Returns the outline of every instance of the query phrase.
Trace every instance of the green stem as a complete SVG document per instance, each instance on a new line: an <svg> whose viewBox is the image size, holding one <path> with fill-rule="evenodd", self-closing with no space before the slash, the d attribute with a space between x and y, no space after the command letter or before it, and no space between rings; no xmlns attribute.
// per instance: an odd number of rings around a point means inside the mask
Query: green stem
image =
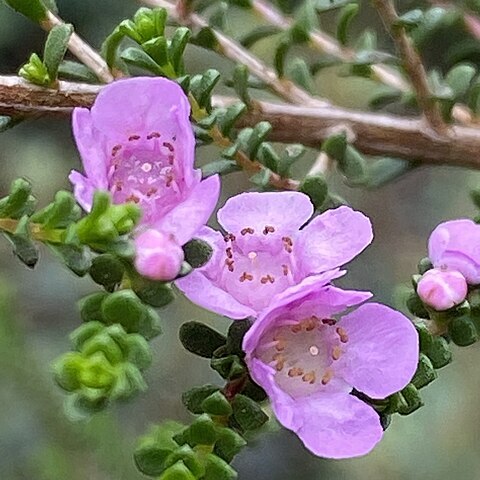
<svg viewBox="0 0 480 480"><path fill-rule="evenodd" d="M62 243L63 235L65 231L62 229L45 229L41 224L32 223L29 225L31 237L36 240L43 242L56 243ZM19 222L19 220L8 218L0 218L0 230L9 233L13 234L16 232Z"/></svg>

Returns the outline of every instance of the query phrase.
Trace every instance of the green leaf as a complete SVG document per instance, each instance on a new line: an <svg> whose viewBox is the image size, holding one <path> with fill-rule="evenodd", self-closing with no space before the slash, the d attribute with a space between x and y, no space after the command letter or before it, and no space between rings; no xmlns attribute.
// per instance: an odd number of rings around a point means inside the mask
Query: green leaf
<svg viewBox="0 0 480 480"><path fill-rule="evenodd" d="M221 389L217 386L208 384L200 387L196 387L182 394L182 401L185 406L191 413L196 414L200 414L204 413L203 407L202 405L204 400Z"/></svg>
<svg viewBox="0 0 480 480"><path fill-rule="evenodd" d="M0 217L17 219L26 214L32 213L28 211L28 210L32 187L28 181L22 178L20 178L13 181L10 187L10 192L8 196L0 200Z"/></svg>
<svg viewBox="0 0 480 480"><path fill-rule="evenodd" d="M408 415L412 413L418 409L423 406L423 402L417 389L414 385L410 383L397 395L401 395L403 397L404 403L400 404L397 412L401 415Z"/></svg>
<svg viewBox="0 0 480 480"><path fill-rule="evenodd" d="M68 43L74 30L72 25L68 24L61 24L53 27L47 38L44 50L44 63L51 81L53 82L57 77L59 67L64 57L68 47Z"/></svg>
<svg viewBox="0 0 480 480"><path fill-rule="evenodd" d="M358 13L359 9L359 5L355 3L350 3L342 8L339 18L337 26L337 30L336 35L339 42L343 45L347 45L348 34L348 30L351 23Z"/></svg>
<svg viewBox="0 0 480 480"><path fill-rule="evenodd" d="M468 346L474 343L478 340L478 333L474 323L469 316L464 316L452 319L449 323L448 328L448 332L453 342L454 343L459 346Z"/></svg>
<svg viewBox="0 0 480 480"><path fill-rule="evenodd" d="M89 273L94 282L105 287L107 290L111 290L122 281L124 275L125 269L122 262L118 258L111 254L98 255L93 261Z"/></svg>
<svg viewBox="0 0 480 480"><path fill-rule="evenodd" d="M289 63L288 68L288 75L301 87L310 93L313 93L315 89L315 84L309 67L303 59L296 57Z"/></svg>
<svg viewBox="0 0 480 480"><path fill-rule="evenodd" d="M206 472L204 477L202 477L202 480L233 480L237 479L237 474L230 465L220 458L212 454L208 454L206 460Z"/></svg>
<svg viewBox="0 0 480 480"><path fill-rule="evenodd" d="M281 153L280 158L278 169L278 173L282 176L288 176L289 171L292 165L304 155L306 151L306 149L303 145L299 144L291 144Z"/></svg>
<svg viewBox="0 0 480 480"><path fill-rule="evenodd" d="M91 253L85 246L79 245L56 243L58 244L49 244L50 249L56 253L65 263L68 268L77 275L81 277L87 273L91 265Z"/></svg>
<svg viewBox="0 0 480 480"><path fill-rule="evenodd" d="M205 241L200 239L194 238L188 242L182 247L184 252L185 257L185 261L189 263L193 268L200 268L206 264L211 258L213 253L213 249L210 244Z"/></svg>
<svg viewBox="0 0 480 480"><path fill-rule="evenodd" d="M196 477L192 473L182 461L178 461L177 463L167 469L163 473L157 480L196 480Z"/></svg>
<svg viewBox="0 0 480 480"><path fill-rule="evenodd" d="M368 187L373 188L378 188L387 184L399 178L417 167L416 163L400 159L385 157L383 157L370 164L367 169Z"/></svg>
<svg viewBox="0 0 480 480"><path fill-rule="evenodd" d="M297 12L294 25L290 28L290 35L293 42L298 43L303 43L309 41L311 31L318 27L317 13L315 7L315 0L304 0Z"/></svg>
<svg viewBox="0 0 480 480"><path fill-rule="evenodd" d="M219 391L216 391L202 401L201 407L204 412L210 415L217 416L228 416L232 414L232 408L229 402L226 398L224 394Z"/></svg>
<svg viewBox="0 0 480 480"><path fill-rule="evenodd" d="M165 466L167 469L175 464L179 461L183 462L196 479L203 477L205 473L205 469L203 459L188 445L183 445L170 454L165 461Z"/></svg>
<svg viewBox="0 0 480 480"><path fill-rule="evenodd" d="M367 166L364 158L355 148L350 145L348 145L346 149L344 157L341 159L337 159L338 168L352 186L365 184L367 180Z"/></svg>
<svg viewBox="0 0 480 480"><path fill-rule="evenodd" d="M240 427L244 430L256 430L265 424L269 418L264 412L258 404L258 403L243 395L239 394L235 396L233 403L233 416Z"/></svg>
<svg viewBox="0 0 480 480"><path fill-rule="evenodd" d="M181 326L179 334L182 345L190 352L196 355L206 358L211 358L216 350L221 346L225 344L226 340L225 336L206 325L195 321L190 321Z"/></svg>
<svg viewBox="0 0 480 480"><path fill-rule="evenodd" d="M221 160L214 161L207 164L201 168L203 178L207 178L216 174L225 175L235 172L240 171L241 169L234 160L221 159Z"/></svg>
<svg viewBox="0 0 480 480"><path fill-rule="evenodd" d="M420 9L409 10L398 18L394 25L396 26L405 28L407 31L412 29L420 25L424 19L424 12Z"/></svg>
<svg viewBox="0 0 480 480"><path fill-rule="evenodd" d="M194 445L212 445L215 443L217 436L215 424L208 414L203 414L194 420L194 421L187 429L185 433L187 439L189 444Z"/></svg>
<svg viewBox="0 0 480 480"><path fill-rule="evenodd" d="M348 144L346 134L343 132L331 136L324 141L322 145L322 150L330 157L335 160L343 159L345 155Z"/></svg>
<svg viewBox="0 0 480 480"><path fill-rule="evenodd" d="M243 358L244 354L242 346L244 337L252 325L252 321L248 319L244 319L242 320L235 320L230 326L228 330L227 337L227 341L226 346L229 353L241 356Z"/></svg>
<svg viewBox="0 0 480 480"><path fill-rule="evenodd" d="M316 0L315 5L317 12L323 13L339 9L349 4L354 3L358 0Z"/></svg>
<svg viewBox="0 0 480 480"><path fill-rule="evenodd" d="M196 75L192 77L190 87L192 93L196 100L198 104L201 108L205 108L209 106L213 90L220 79L220 74L217 70L213 69L208 69L204 74L200 75Z"/></svg>
<svg viewBox="0 0 480 480"><path fill-rule="evenodd" d="M240 99L244 104L249 105L251 102L251 98L248 91L249 85L249 76L250 76L248 68L244 65L239 64L235 68L233 74L233 86Z"/></svg>
<svg viewBox="0 0 480 480"><path fill-rule="evenodd" d="M445 78L446 83L450 86L454 93L456 99L466 94L469 89L472 82L474 78L477 74L477 71L474 65L465 63L455 65L447 74Z"/></svg>
<svg viewBox="0 0 480 480"><path fill-rule="evenodd" d="M233 459L247 444L243 437L230 428L222 428L218 430L218 438L215 445L214 453L228 463L230 463Z"/></svg>
<svg viewBox="0 0 480 480"><path fill-rule="evenodd" d="M238 355L228 355L228 356L217 358L212 358L211 363L211 368L218 372L223 379L229 380L240 377L246 373L246 368L244 364L241 360Z"/></svg>
<svg viewBox="0 0 480 480"><path fill-rule="evenodd" d="M47 14L47 10L44 4L39 0L5 0L6 3L15 10L24 15L35 22L40 22L46 19Z"/></svg>
<svg viewBox="0 0 480 480"><path fill-rule="evenodd" d="M56 3L56 0L41 0L43 4L44 4L46 8L55 14L59 13L58 12L58 7Z"/></svg>
<svg viewBox="0 0 480 480"><path fill-rule="evenodd" d="M285 74L285 67L287 55L290 49L291 45L291 38L284 38L279 42L275 51L274 62L274 66L277 73L279 77L283 78Z"/></svg>
<svg viewBox="0 0 480 480"><path fill-rule="evenodd" d="M35 266L39 258L39 253L37 248L30 238L29 225L29 220L28 216L24 216L20 220L14 233L3 233L13 246L14 253L27 267L32 268Z"/></svg>
<svg viewBox="0 0 480 480"><path fill-rule="evenodd" d="M430 360L426 355L421 353L419 357L418 367L412 380L413 385L418 389L426 386L437 378L437 374Z"/></svg>
<svg viewBox="0 0 480 480"><path fill-rule="evenodd" d="M156 37L142 44L142 48L162 69L169 78L173 78L176 76L174 71L170 63L168 51L168 46L167 41L165 37Z"/></svg>
<svg viewBox="0 0 480 480"><path fill-rule="evenodd" d="M268 169L274 172L278 172L279 170L280 157L271 144L264 141L260 146L257 155L257 159Z"/></svg>
<svg viewBox="0 0 480 480"><path fill-rule="evenodd" d="M130 47L121 52L121 59L128 64L151 72L157 75L162 76L164 75L162 68L144 51L136 47Z"/></svg>
<svg viewBox="0 0 480 480"><path fill-rule="evenodd" d="M299 190L309 196L316 209L319 209L326 201L328 197L328 185L323 174L318 174L317 175L309 176L305 177L300 186Z"/></svg>
<svg viewBox="0 0 480 480"><path fill-rule="evenodd" d="M272 25L263 25L258 27L257 27L250 31L244 36L240 39L240 43L246 48L250 48L259 41L282 32L282 31L279 27Z"/></svg>
<svg viewBox="0 0 480 480"><path fill-rule="evenodd" d="M177 75L183 74L183 56L187 45L189 41L191 36L191 32L188 28L184 27L179 27L175 32L171 40L168 51L170 60Z"/></svg>
<svg viewBox="0 0 480 480"><path fill-rule="evenodd" d="M217 125L221 132L225 136L229 136L231 132L235 125L241 117L247 110L246 104L240 102L229 106L225 109L217 109L216 112Z"/></svg>
<svg viewBox="0 0 480 480"><path fill-rule="evenodd" d="M108 324L113 324L117 323L122 325L128 333L133 333L138 332L142 323L146 315L146 308L136 294L131 290L119 290L105 298L102 304L102 316Z"/></svg>
<svg viewBox="0 0 480 480"><path fill-rule="evenodd" d="M172 289L171 284L162 282L154 281L139 277L133 281L132 288L139 298L145 303L154 307L158 308L166 306L175 299L175 295Z"/></svg>
<svg viewBox="0 0 480 480"><path fill-rule="evenodd" d="M192 43L198 46L211 50L216 51L219 46L217 38L213 30L209 27L204 27L191 39Z"/></svg>
<svg viewBox="0 0 480 480"><path fill-rule="evenodd" d="M102 312L101 307L103 301L109 294L105 292L98 292L82 298L77 303L80 313L81 317L84 322L100 322L104 323L104 320Z"/></svg>
<svg viewBox="0 0 480 480"><path fill-rule="evenodd" d="M98 83L98 79L94 72L84 65L80 63L73 61L63 61L60 65L58 69L58 77L63 78L69 80L93 84Z"/></svg>

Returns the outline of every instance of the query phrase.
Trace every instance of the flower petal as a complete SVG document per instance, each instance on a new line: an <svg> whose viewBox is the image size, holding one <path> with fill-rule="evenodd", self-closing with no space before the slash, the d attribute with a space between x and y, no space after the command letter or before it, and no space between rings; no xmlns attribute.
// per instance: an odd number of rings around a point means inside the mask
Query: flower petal
<svg viewBox="0 0 480 480"><path fill-rule="evenodd" d="M343 393L336 394L319 394L313 397L305 397L295 402L293 424L295 432L303 442L306 448L316 455L322 457L339 459L361 456L369 453L382 438L383 433L378 414L369 406L354 396ZM279 418L280 424L285 418L285 408L283 405ZM277 415L277 407L274 402L273 408Z"/></svg>
<svg viewBox="0 0 480 480"><path fill-rule="evenodd" d="M339 373L349 383L358 390L373 398L384 398L404 388L412 378L417 368L419 351L418 340L418 335L411 321L401 313L381 304L372 303L363 305L353 312L343 317L338 324L346 330L348 337L348 341L345 345L345 352L337 364Z"/></svg>
<svg viewBox="0 0 480 480"><path fill-rule="evenodd" d="M74 187L74 194L75 198L85 211L90 211L92 205L94 193L96 188L91 182L91 181L78 172L74 170L72 170L69 176L70 181Z"/></svg>
<svg viewBox="0 0 480 480"><path fill-rule="evenodd" d="M179 85L168 79L157 77L138 77L130 79L120 80L109 85L103 89L97 97L91 111L93 122L96 128L112 140L120 139L125 140L132 135L150 134L157 131L163 135L172 137L178 134L179 125L189 122L190 106L187 98ZM178 141L184 141L179 136Z"/></svg>
<svg viewBox="0 0 480 480"><path fill-rule="evenodd" d="M480 226L471 220L467 219L462 219L445 222L437 226L432 233L429 239L428 245L429 257L435 267L456 270L463 274L469 283L474 284L480 283Z"/></svg>
<svg viewBox="0 0 480 480"><path fill-rule="evenodd" d="M228 293L224 290L218 287L200 271L194 271L185 277L176 281L177 286L192 302L218 314L226 316L233 319L241 319L257 315L253 309L241 304Z"/></svg>
<svg viewBox="0 0 480 480"><path fill-rule="evenodd" d="M368 246L373 238L371 222L365 215L346 206L342 206L336 209L330 210L315 218L302 230L294 249L294 253L298 261L303 274L318 273L340 266L350 261Z"/></svg>
<svg viewBox="0 0 480 480"><path fill-rule="evenodd" d="M220 192L220 178L216 175L197 184L193 189L185 200L169 212L154 225L154 228L174 235L176 240L180 245L184 244L197 234L200 228L205 225L216 206Z"/></svg>
<svg viewBox="0 0 480 480"><path fill-rule="evenodd" d="M91 115L89 110L85 108L75 108L72 117L72 125L74 137L81 156L83 167L86 175L90 181L96 188L106 190L108 187L107 170L109 161L105 154L105 141L102 136L93 126Z"/></svg>
<svg viewBox="0 0 480 480"><path fill-rule="evenodd" d="M229 233L233 233L241 243L242 237L241 233L243 229L248 228L253 229L253 233L248 234L248 247L259 246L264 244L271 248L274 238L278 237L278 248L282 248L281 237L295 234L298 230L313 214L313 206L307 195L299 192L247 192L228 199L224 206L218 212L217 217L219 222ZM264 234L266 226L273 227L274 231Z"/></svg>

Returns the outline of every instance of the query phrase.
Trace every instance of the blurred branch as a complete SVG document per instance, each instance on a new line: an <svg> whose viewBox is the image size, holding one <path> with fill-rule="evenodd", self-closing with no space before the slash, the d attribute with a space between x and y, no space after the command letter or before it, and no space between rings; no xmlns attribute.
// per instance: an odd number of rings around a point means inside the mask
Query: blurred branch
<svg viewBox="0 0 480 480"><path fill-rule="evenodd" d="M87 43L77 34L74 32L71 36L68 45L68 47L72 54L76 56L81 62L92 70L100 80L106 83L110 83L115 79L106 63L100 55ZM56 25L60 25L64 23L61 19L50 12L48 12L47 19L40 23L44 30L49 31Z"/></svg>
<svg viewBox="0 0 480 480"><path fill-rule="evenodd" d="M366 154L391 156L433 165L447 165L480 169L480 133L478 129L460 126L452 126L448 136L439 136L426 127L423 120L350 110L331 106L322 108L315 108L291 105L283 105L260 101L255 103L255 107L242 117L239 127L253 126L262 121L269 121L273 127L271 140L288 143L301 143L317 149L322 142L341 126L352 134L353 144L358 150ZM0 76L0 114L6 115L35 116L49 114L69 114L74 107L90 107L102 87L68 82L59 82L59 90L45 89L31 84L18 77ZM213 96L213 103L215 107L225 106L239 100L235 98Z"/></svg>
<svg viewBox="0 0 480 480"><path fill-rule="evenodd" d="M427 74L421 59L412 42L403 27L398 25L399 18L395 9L393 0L373 0L373 3L395 42L403 62L405 70L409 76L417 97L417 101L424 114L426 119L434 131L438 133L445 134L447 130L447 126L443 120L441 114L438 104L432 97L428 83Z"/></svg>
<svg viewBox="0 0 480 480"><path fill-rule="evenodd" d="M210 27L219 45L220 53L236 63L245 65L249 70L251 74L255 75L267 85L280 97L290 103L315 107L325 107L329 102L314 97L304 90L298 87L289 80L278 78L275 72L255 56L232 39L217 30L213 29L202 17L194 13L187 13L184 8L177 9L175 5L166 0L138 0L142 3L153 8L165 8L172 19L181 24L198 29Z"/></svg>

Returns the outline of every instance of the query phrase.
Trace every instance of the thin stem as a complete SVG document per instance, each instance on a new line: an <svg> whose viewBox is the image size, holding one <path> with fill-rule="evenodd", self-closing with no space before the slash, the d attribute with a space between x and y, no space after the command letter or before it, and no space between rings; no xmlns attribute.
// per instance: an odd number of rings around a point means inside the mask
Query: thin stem
<svg viewBox="0 0 480 480"><path fill-rule="evenodd" d="M31 237L37 241L55 243L60 243L65 230L57 229L52 230L43 228L40 224L30 223L29 228ZM13 234L16 230L18 226L19 222L18 220L9 218L0 218L0 231L2 231Z"/></svg>
<svg viewBox="0 0 480 480"><path fill-rule="evenodd" d="M316 148L337 129L339 124L351 133L352 143L360 151L366 154L391 156L428 164L447 165L480 169L480 130L463 126L452 126L450 135L446 136L435 135L420 119L349 110L332 106L321 108L313 108L291 105L282 105L258 100L251 111L242 117L237 127L255 126L259 121L269 121L273 127L271 140L288 143L299 143ZM90 107L103 86L59 81L58 91L39 87L13 76L0 76L0 115L19 115L28 116L70 114L74 107ZM225 107L239 100L231 97L214 96L212 100L214 107Z"/></svg>
<svg viewBox="0 0 480 480"><path fill-rule="evenodd" d="M250 73L254 75L264 82L269 88L286 101L290 103L314 107L325 107L329 102L313 97L307 92L299 87L289 80L285 79L279 79L275 72L255 56L232 39L215 29L210 27L218 43L219 53L239 64L243 64L249 69ZM138 0L142 3L148 6L165 8L171 18L180 23L199 29L209 27L208 23L199 15L192 13L185 17L184 12L180 13L174 5L166 0Z"/></svg>
<svg viewBox="0 0 480 480"><path fill-rule="evenodd" d="M445 123L442 118L438 104L432 97L428 83L427 74L421 59L412 42L406 33L405 28L398 25L399 18L392 0L373 0L373 3L386 27L392 36L399 52L406 71L410 79L417 96L417 101L424 114L426 119L433 130L439 134L443 134L447 133L447 128Z"/></svg>
<svg viewBox="0 0 480 480"><path fill-rule="evenodd" d="M71 36L68 45L69 50L85 65L91 69L102 82L109 83L115 79L108 66L102 57L87 43L77 34L74 32ZM64 21L49 11L46 18L41 24L42 28L47 31L50 31L54 26L64 24Z"/></svg>

